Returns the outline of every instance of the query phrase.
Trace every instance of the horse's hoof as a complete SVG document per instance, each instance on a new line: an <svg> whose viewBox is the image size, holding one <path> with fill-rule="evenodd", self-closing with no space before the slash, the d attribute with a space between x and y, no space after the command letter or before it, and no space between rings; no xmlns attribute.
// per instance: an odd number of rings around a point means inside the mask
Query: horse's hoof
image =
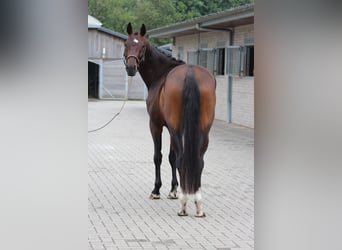
<svg viewBox="0 0 342 250"><path fill-rule="evenodd" d="M182 210L178 212L178 216L188 216L187 212L184 210Z"/></svg>
<svg viewBox="0 0 342 250"><path fill-rule="evenodd" d="M167 197L169 199L178 199L177 193L175 192L170 192Z"/></svg>
<svg viewBox="0 0 342 250"><path fill-rule="evenodd" d="M206 215L204 212L199 212L201 213L197 213L196 212L195 217L199 218L203 218L207 216Z"/></svg>
<svg viewBox="0 0 342 250"><path fill-rule="evenodd" d="M160 194L154 194L152 192L149 198L153 200L156 199L160 199Z"/></svg>

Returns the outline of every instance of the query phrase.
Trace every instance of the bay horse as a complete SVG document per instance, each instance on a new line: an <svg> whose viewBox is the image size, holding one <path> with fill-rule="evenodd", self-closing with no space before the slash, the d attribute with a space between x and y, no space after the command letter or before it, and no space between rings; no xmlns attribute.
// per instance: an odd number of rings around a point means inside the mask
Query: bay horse
<svg viewBox="0 0 342 250"><path fill-rule="evenodd" d="M214 119L216 99L215 91L216 87L216 81L209 71L202 66L186 64L182 61L167 57L158 49L151 45L145 37L146 28L143 23L139 32L133 33L131 22L127 26L128 39L125 41L124 60L128 76L134 76L139 72L148 90L148 95L146 101L148 114L150 118L149 124L154 144L155 182L150 199L160 199L161 180L160 167L162 159L161 146L161 136L164 125L168 130L170 135L170 144L169 160L172 170L171 190L168 195L168 199L177 199L177 190L178 184L176 170L177 168L180 178L180 185L181 191L180 195L181 207L177 215L182 216L188 215L186 211L188 194L195 194L196 217L205 217L202 207L202 197L200 192L202 171L204 166L203 156L207 149L209 141L208 134Z"/></svg>

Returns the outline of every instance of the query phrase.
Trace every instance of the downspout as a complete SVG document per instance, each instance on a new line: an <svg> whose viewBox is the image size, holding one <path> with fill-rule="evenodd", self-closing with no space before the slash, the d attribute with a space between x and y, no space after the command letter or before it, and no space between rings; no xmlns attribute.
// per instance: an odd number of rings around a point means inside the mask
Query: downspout
<svg viewBox="0 0 342 250"><path fill-rule="evenodd" d="M228 94L227 111L227 122L230 123L232 122L232 94L233 80L233 76L229 74L228 77ZM234 30L231 30L230 34L229 45L229 46L233 46L234 44ZM227 59L228 61L228 58Z"/></svg>
<svg viewBox="0 0 342 250"><path fill-rule="evenodd" d="M198 39L197 44L198 42L197 51L197 63L199 66L200 62L200 44L201 40L200 33L201 33L199 29L198 32ZM196 25L197 27L197 24Z"/></svg>
<svg viewBox="0 0 342 250"><path fill-rule="evenodd" d="M232 122L232 93L233 77L230 75L228 75L228 84L227 103L227 122L230 123ZM229 46L233 46L234 42L234 29L230 28L223 29L215 28L204 28L200 26L201 25L197 23L195 26L195 27L199 32L200 34L200 31L214 31L229 32ZM200 39L198 42L198 48L199 50L200 43ZM227 57L226 61L228 59Z"/></svg>

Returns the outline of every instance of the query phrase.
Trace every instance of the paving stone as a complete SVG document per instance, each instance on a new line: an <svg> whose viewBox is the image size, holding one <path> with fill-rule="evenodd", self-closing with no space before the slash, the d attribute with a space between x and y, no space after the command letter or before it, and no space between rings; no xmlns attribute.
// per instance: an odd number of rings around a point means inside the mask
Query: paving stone
<svg viewBox="0 0 342 250"><path fill-rule="evenodd" d="M171 185L171 168L168 161L169 143L169 136L165 128L162 137L163 143L161 173L162 177L161 200L152 200L148 198L153 188L154 181L153 142L149 130L149 124L145 103L140 101L128 101L121 113L113 122L103 129L88 135L89 215L89 242L88 249L219 249L234 250L253 249L254 245L254 133L253 129L233 125L229 125L222 121L215 120L210 133L209 147L204 159L205 165L202 176L202 189L203 205L207 218L194 218L195 211L194 198L190 197L187 217L178 217L179 200L168 200L167 196ZM88 122L89 130L101 126L120 110L122 101L93 101L88 101Z"/></svg>

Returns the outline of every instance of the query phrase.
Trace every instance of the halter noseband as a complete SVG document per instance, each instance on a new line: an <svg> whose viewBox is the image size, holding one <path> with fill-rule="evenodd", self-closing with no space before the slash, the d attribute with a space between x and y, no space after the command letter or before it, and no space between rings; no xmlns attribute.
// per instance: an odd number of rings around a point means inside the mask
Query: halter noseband
<svg viewBox="0 0 342 250"><path fill-rule="evenodd" d="M141 58L136 57L138 56L133 55L129 55L126 57L124 57L124 63L127 67L127 62L129 58L133 58L135 59L137 63L137 67L139 67L141 62L144 61L145 57L146 48L144 48L143 51Z"/></svg>

